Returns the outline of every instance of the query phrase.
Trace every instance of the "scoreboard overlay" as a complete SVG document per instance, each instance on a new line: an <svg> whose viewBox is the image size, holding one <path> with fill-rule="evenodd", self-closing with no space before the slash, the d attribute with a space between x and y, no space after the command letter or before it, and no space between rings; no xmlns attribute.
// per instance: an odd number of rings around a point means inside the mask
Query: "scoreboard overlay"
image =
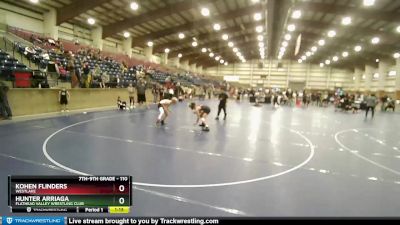
<svg viewBox="0 0 400 225"><path fill-rule="evenodd" d="M8 205L12 212L25 212L46 213L53 212L57 213L62 212L81 213L79 212L90 213L122 213L129 212L129 207L132 206L132 176L110 176L105 176L8 176Z"/></svg>

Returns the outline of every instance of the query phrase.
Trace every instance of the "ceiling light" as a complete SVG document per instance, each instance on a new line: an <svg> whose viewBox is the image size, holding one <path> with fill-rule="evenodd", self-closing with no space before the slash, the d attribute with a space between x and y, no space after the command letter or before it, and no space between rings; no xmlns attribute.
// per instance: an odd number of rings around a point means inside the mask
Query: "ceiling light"
<svg viewBox="0 0 400 225"><path fill-rule="evenodd" d="M280 60L284 57L281 55L279 55L278 58ZM263 57L262 59L264 59Z"/></svg>
<svg viewBox="0 0 400 225"><path fill-rule="evenodd" d="M397 71L391 70L393 71L389 71L388 76L396 76L397 75Z"/></svg>
<svg viewBox="0 0 400 225"><path fill-rule="evenodd" d="M227 66L228 66L228 62L225 62L224 65Z"/></svg>
<svg viewBox="0 0 400 225"><path fill-rule="evenodd" d="M216 61L220 60L220 56L216 56L215 59Z"/></svg>
<svg viewBox="0 0 400 225"><path fill-rule="evenodd" d="M255 13L253 17L255 21L260 21L262 18L262 14L260 13Z"/></svg>
<svg viewBox="0 0 400 225"><path fill-rule="evenodd" d="M363 0L363 5L368 7L369 6L373 6L375 4L375 0Z"/></svg>
<svg viewBox="0 0 400 225"><path fill-rule="evenodd" d="M319 49L315 46L313 46L311 49L312 52L315 52Z"/></svg>
<svg viewBox="0 0 400 225"><path fill-rule="evenodd" d="M374 44L374 45L379 43L380 42L380 38L379 37L375 37L371 39L371 43Z"/></svg>
<svg viewBox="0 0 400 225"><path fill-rule="evenodd" d="M192 41L192 46L195 47L199 46L198 45L198 44L195 40L193 43Z"/></svg>
<svg viewBox="0 0 400 225"><path fill-rule="evenodd" d="M399 34L400 32L400 24L399 26L397 26L396 30Z"/></svg>
<svg viewBox="0 0 400 225"><path fill-rule="evenodd" d="M234 53L238 52L238 48L234 47L236 48L233 48L233 52L236 52Z"/></svg>
<svg viewBox="0 0 400 225"><path fill-rule="evenodd" d="M324 46L326 42L324 42L326 41L322 39L318 41L318 45L320 46Z"/></svg>
<svg viewBox="0 0 400 225"><path fill-rule="evenodd" d="M201 10L201 14L204 16L209 16L210 14L210 12L208 8L202 8Z"/></svg>
<svg viewBox="0 0 400 225"><path fill-rule="evenodd" d="M130 5L130 8L135 11L138 10L139 6L138 3L134 2L133 1Z"/></svg>
<svg viewBox="0 0 400 225"><path fill-rule="evenodd" d="M304 60L300 59L299 58L298 63L302 63L303 61Z"/></svg>
<svg viewBox="0 0 400 225"><path fill-rule="evenodd" d="M183 33L179 33L178 35L179 39L184 39L185 38L185 34Z"/></svg>
<svg viewBox="0 0 400 225"><path fill-rule="evenodd" d="M353 76L353 80L356 80L356 78L357 77Z"/></svg>
<svg viewBox="0 0 400 225"><path fill-rule="evenodd" d="M362 47L358 45L359 46L355 46L354 50L357 52L360 52L362 49Z"/></svg>
<svg viewBox="0 0 400 225"><path fill-rule="evenodd" d="M213 25L213 29L216 31L219 31L221 28L220 24L217 23Z"/></svg>
<svg viewBox="0 0 400 225"><path fill-rule="evenodd" d="M287 29L288 29L289 32L291 32L295 31L296 27L294 24L290 24Z"/></svg>
<svg viewBox="0 0 400 225"><path fill-rule="evenodd" d="M396 59L400 58L400 53L396 52L398 53L394 53L393 57Z"/></svg>
<svg viewBox="0 0 400 225"><path fill-rule="evenodd" d="M362 79L365 79L366 77L366 75L364 73L362 76Z"/></svg>
<svg viewBox="0 0 400 225"><path fill-rule="evenodd" d="M320 67L322 68L326 65L324 63L320 63Z"/></svg>
<svg viewBox="0 0 400 225"><path fill-rule="evenodd" d="M205 48L203 48L202 47L201 52L206 53L207 51L207 49Z"/></svg>
<svg viewBox="0 0 400 225"><path fill-rule="evenodd" d="M342 55L344 58L345 58L349 56L349 53L347 52L343 52Z"/></svg>
<svg viewBox="0 0 400 225"><path fill-rule="evenodd" d="M154 46L153 45L153 43L154 42L151 41L147 42L147 46L150 47Z"/></svg>
<svg viewBox="0 0 400 225"><path fill-rule="evenodd" d="M380 62L380 59L376 59L375 62L378 63Z"/></svg>
<svg viewBox="0 0 400 225"><path fill-rule="evenodd" d="M339 60L339 57L337 56L335 56L331 59L336 62Z"/></svg>
<svg viewBox="0 0 400 225"><path fill-rule="evenodd" d="M94 25L96 21L94 20L96 19L90 18L87 19L88 24L93 25Z"/></svg>
<svg viewBox="0 0 400 225"><path fill-rule="evenodd" d="M234 45L234 43L232 42L228 42L228 46L231 47L235 46Z"/></svg>
<svg viewBox="0 0 400 225"><path fill-rule="evenodd" d="M374 73L373 76L373 78L378 79L379 77L379 73Z"/></svg>
<svg viewBox="0 0 400 225"><path fill-rule="evenodd" d="M264 43L263 42L259 42L261 43L258 43L258 45L260 48L264 47Z"/></svg>
<svg viewBox="0 0 400 225"><path fill-rule="evenodd" d="M182 56L182 54L180 52L178 55L178 58L181 58Z"/></svg>
<svg viewBox="0 0 400 225"><path fill-rule="evenodd" d="M258 35L257 38L258 41L263 41L264 38L263 35Z"/></svg>
<svg viewBox="0 0 400 225"><path fill-rule="evenodd" d="M130 37L130 33L128 32L124 32L123 35L125 38L129 38Z"/></svg>
<svg viewBox="0 0 400 225"><path fill-rule="evenodd" d="M325 63L327 65L328 65L332 62L330 60L326 60Z"/></svg>
<svg viewBox="0 0 400 225"><path fill-rule="evenodd" d="M307 58L307 57L303 55L301 58L302 60L306 60Z"/></svg>
<svg viewBox="0 0 400 225"><path fill-rule="evenodd" d="M210 58L214 57L214 53L209 53L209 57L212 57Z"/></svg>
<svg viewBox="0 0 400 225"><path fill-rule="evenodd" d="M165 53L169 53L170 51L169 47L168 49L167 47L165 50Z"/></svg>
<svg viewBox="0 0 400 225"><path fill-rule="evenodd" d="M263 26L259 25L261 26L257 26L256 28L256 32L259 33L263 32Z"/></svg>
<svg viewBox="0 0 400 225"><path fill-rule="evenodd" d="M336 31L332 30L331 29L328 33L328 37L332 37L331 38L336 36Z"/></svg>
<svg viewBox="0 0 400 225"><path fill-rule="evenodd" d="M224 62L223 58L222 60L221 58L220 63L223 64Z"/></svg>
<svg viewBox="0 0 400 225"><path fill-rule="evenodd" d="M229 38L228 34L223 34L222 37L223 40L228 40Z"/></svg>
<svg viewBox="0 0 400 225"><path fill-rule="evenodd" d="M290 34L286 34L284 38L285 40L290 41L291 39L291 35Z"/></svg>
<svg viewBox="0 0 400 225"><path fill-rule="evenodd" d="M39 0L30 0L30 2L35 3L35 4L39 2Z"/></svg>
<svg viewBox="0 0 400 225"><path fill-rule="evenodd" d="M295 10L292 14L292 18L295 19L299 19L300 18L302 14L301 10Z"/></svg>
<svg viewBox="0 0 400 225"><path fill-rule="evenodd" d="M288 45L288 43L289 42L286 41L282 42L282 46L285 47L289 46Z"/></svg>
<svg viewBox="0 0 400 225"><path fill-rule="evenodd" d="M239 57L241 57L241 53L239 52L238 52L235 54Z"/></svg>
<svg viewBox="0 0 400 225"><path fill-rule="evenodd" d="M285 47L281 47L280 50L281 51L286 51L286 48Z"/></svg>
<svg viewBox="0 0 400 225"><path fill-rule="evenodd" d="M344 17L342 20L342 24L344 25L348 25L352 23L352 18L350 17Z"/></svg>
<svg viewBox="0 0 400 225"><path fill-rule="evenodd" d="M309 57L311 56L311 52L306 52L306 56Z"/></svg>

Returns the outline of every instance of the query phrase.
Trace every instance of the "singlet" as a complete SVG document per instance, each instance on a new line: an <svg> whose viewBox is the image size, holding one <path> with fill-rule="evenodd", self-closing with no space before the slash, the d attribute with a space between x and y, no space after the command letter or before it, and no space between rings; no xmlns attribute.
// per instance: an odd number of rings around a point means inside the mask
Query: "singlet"
<svg viewBox="0 0 400 225"><path fill-rule="evenodd" d="M67 91L63 91L63 89L60 93L62 101L63 100L67 100Z"/></svg>
<svg viewBox="0 0 400 225"><path fill-rule="evenodd" d="M168 99L164 99L160 101L160 104L164 105L165 104L169 104L167 105L171 104L172 101Z"/></svg>

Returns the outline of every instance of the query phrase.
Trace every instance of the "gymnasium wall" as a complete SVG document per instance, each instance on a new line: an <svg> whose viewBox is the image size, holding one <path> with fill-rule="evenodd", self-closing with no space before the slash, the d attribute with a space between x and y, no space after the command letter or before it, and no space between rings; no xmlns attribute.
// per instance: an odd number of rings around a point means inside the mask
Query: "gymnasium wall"
<svg viewBox="0 0 400 225"><path fill-rule="evenodd" d="M40 33L43 33L43 15L36 13L17 7L8 4L4 2L0 2L0 24L3 24L15 27L18 27L23 29Z"/></svg>
<svg viewBox="0 0 400 225"><path fill-rule="evenodd" d="M334 90L335 87L341 87L348 89L351 85L353 71L333 69L328 67L321 68L319 65L303 64L286 60L279 62L281 63L278 68L278 61L265 61L261 64L259 60L252 60L245 63L231 64L227 66L221 66L206 69L206 75L222 77L225 76L239 76L239 83L251 86L279 88L287 88L290 82L305 82L306 89L319 90Z"/></svg>
<svg viewBox="0 0 400 225"><path fill-rule="evenodd" d="M8 93L8 100L14 116L20 116L59 112L61 110L60 105L58 102L58 97L59 89L28 89L16 88L10 90ZM71 99L68 107L70 110L87 109L105 107L116 107L117 96L120 96L123 101L129 102L127 89L68 89L71 95ZM146 91L146 99L149 103L153 101L153 96L150 89ZM137 102L137 98L135 96L135 102Z"/></svg>

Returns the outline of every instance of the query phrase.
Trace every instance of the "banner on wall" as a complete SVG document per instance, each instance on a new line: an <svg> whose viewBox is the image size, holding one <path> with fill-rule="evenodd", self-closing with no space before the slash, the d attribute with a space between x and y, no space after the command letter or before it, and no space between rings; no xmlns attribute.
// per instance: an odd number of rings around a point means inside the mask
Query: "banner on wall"
<svg viewBox="0 0 400 225"><path fill-rule="evenodd" d="M230 82L238 82L239 80L239 76L224 76L224 80Z"/></svg>

